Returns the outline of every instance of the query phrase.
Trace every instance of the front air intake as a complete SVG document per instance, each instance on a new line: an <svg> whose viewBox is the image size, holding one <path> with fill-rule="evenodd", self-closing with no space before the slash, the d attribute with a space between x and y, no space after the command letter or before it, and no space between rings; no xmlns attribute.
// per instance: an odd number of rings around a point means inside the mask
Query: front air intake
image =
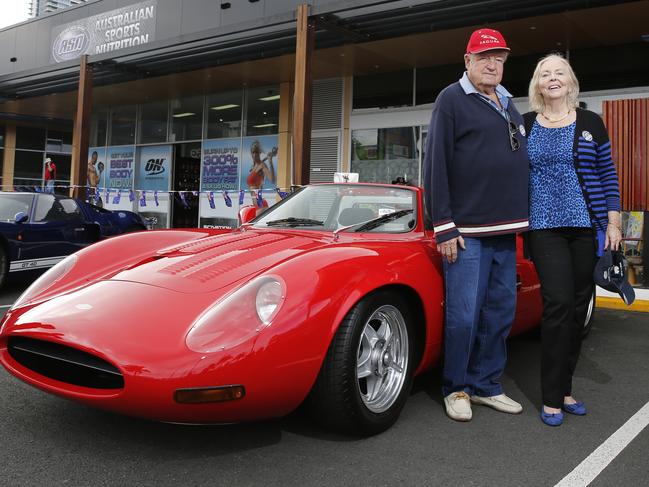
<svg viewBox="0 0 649 487"><path fill-rule="evenodd" d="M93 355L74 348L46 341L30 338L13 336L8 339L8 350L11 357L23 366L46 377L62 382L79 386L98 389L119 389L124 387L124 382L122 374L116 367L102 359Z"/></svg>

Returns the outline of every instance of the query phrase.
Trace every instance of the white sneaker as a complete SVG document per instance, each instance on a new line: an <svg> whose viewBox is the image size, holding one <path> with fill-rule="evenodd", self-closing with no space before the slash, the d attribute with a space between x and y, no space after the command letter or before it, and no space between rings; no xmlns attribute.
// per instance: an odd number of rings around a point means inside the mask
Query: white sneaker
<svg viewBox="0 0 649 487"><path fill-rule="evenodd" d="M472 418L472 413L469 395L462 391L458 391L450 394L444 398L444 401L447 415L452 419L459 421L470 421Z"/></svg>
<svg viewBox="0 0 649 487"><path fill-rule="evenodd" d="M522 412L522 405L508 397L507 395L503 394L489 397L482 397L474 395L470 398L471 402L475 404L485 405L499 411L511 414L518 414Z"/></svg>

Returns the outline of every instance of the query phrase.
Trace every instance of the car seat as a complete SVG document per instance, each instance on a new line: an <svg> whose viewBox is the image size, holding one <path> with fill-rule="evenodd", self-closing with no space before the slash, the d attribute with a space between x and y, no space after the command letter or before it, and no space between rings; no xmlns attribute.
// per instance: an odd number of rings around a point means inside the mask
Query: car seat
<svg viewBox="0 0 649 487"><path fill-rule="evenodd" d="M375 218L375 214L372 210L368 208L364 208L350 207L350 208L343 209L338 218L339 225L347 226L371 220Z"/></svg>

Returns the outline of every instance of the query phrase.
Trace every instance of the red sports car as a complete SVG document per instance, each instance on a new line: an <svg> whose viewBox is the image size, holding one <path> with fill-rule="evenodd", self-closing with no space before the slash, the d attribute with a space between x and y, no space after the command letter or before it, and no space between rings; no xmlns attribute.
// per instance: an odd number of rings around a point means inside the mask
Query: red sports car
<svg viewBox="0 0 649 487"><path fill-rule="evenodd" d="M119 413L170 422L225 423L284 416L307 400L317 419L340 431L373 435L393 425L406 401L414 376L437 363L441 350L444 298L441 261L425 219L421 188L392 185L326 184L306 186L235 230L221 231L199 229L151 231L126 235L99 242L70 256L46 273L22 295L2 321L0 333L0 362L16 377L47 392ZM541 301L536 273L519 248L517 315L513 333L535 327L540 321Z"/></svg>

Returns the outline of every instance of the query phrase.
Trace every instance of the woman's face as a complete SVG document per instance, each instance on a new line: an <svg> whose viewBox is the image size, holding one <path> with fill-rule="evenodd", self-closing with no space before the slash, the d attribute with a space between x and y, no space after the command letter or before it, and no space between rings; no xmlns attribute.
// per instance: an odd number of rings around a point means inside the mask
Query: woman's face
<svg viewBox="0 0 649 487"><path fill-rule="evenodd" d="M568 91L571 87L571 83L565 63L559 59L552 58L543 63L541 67L539 82L539 86L540 92L544 100L559 100L567 97Z"/></svg>

